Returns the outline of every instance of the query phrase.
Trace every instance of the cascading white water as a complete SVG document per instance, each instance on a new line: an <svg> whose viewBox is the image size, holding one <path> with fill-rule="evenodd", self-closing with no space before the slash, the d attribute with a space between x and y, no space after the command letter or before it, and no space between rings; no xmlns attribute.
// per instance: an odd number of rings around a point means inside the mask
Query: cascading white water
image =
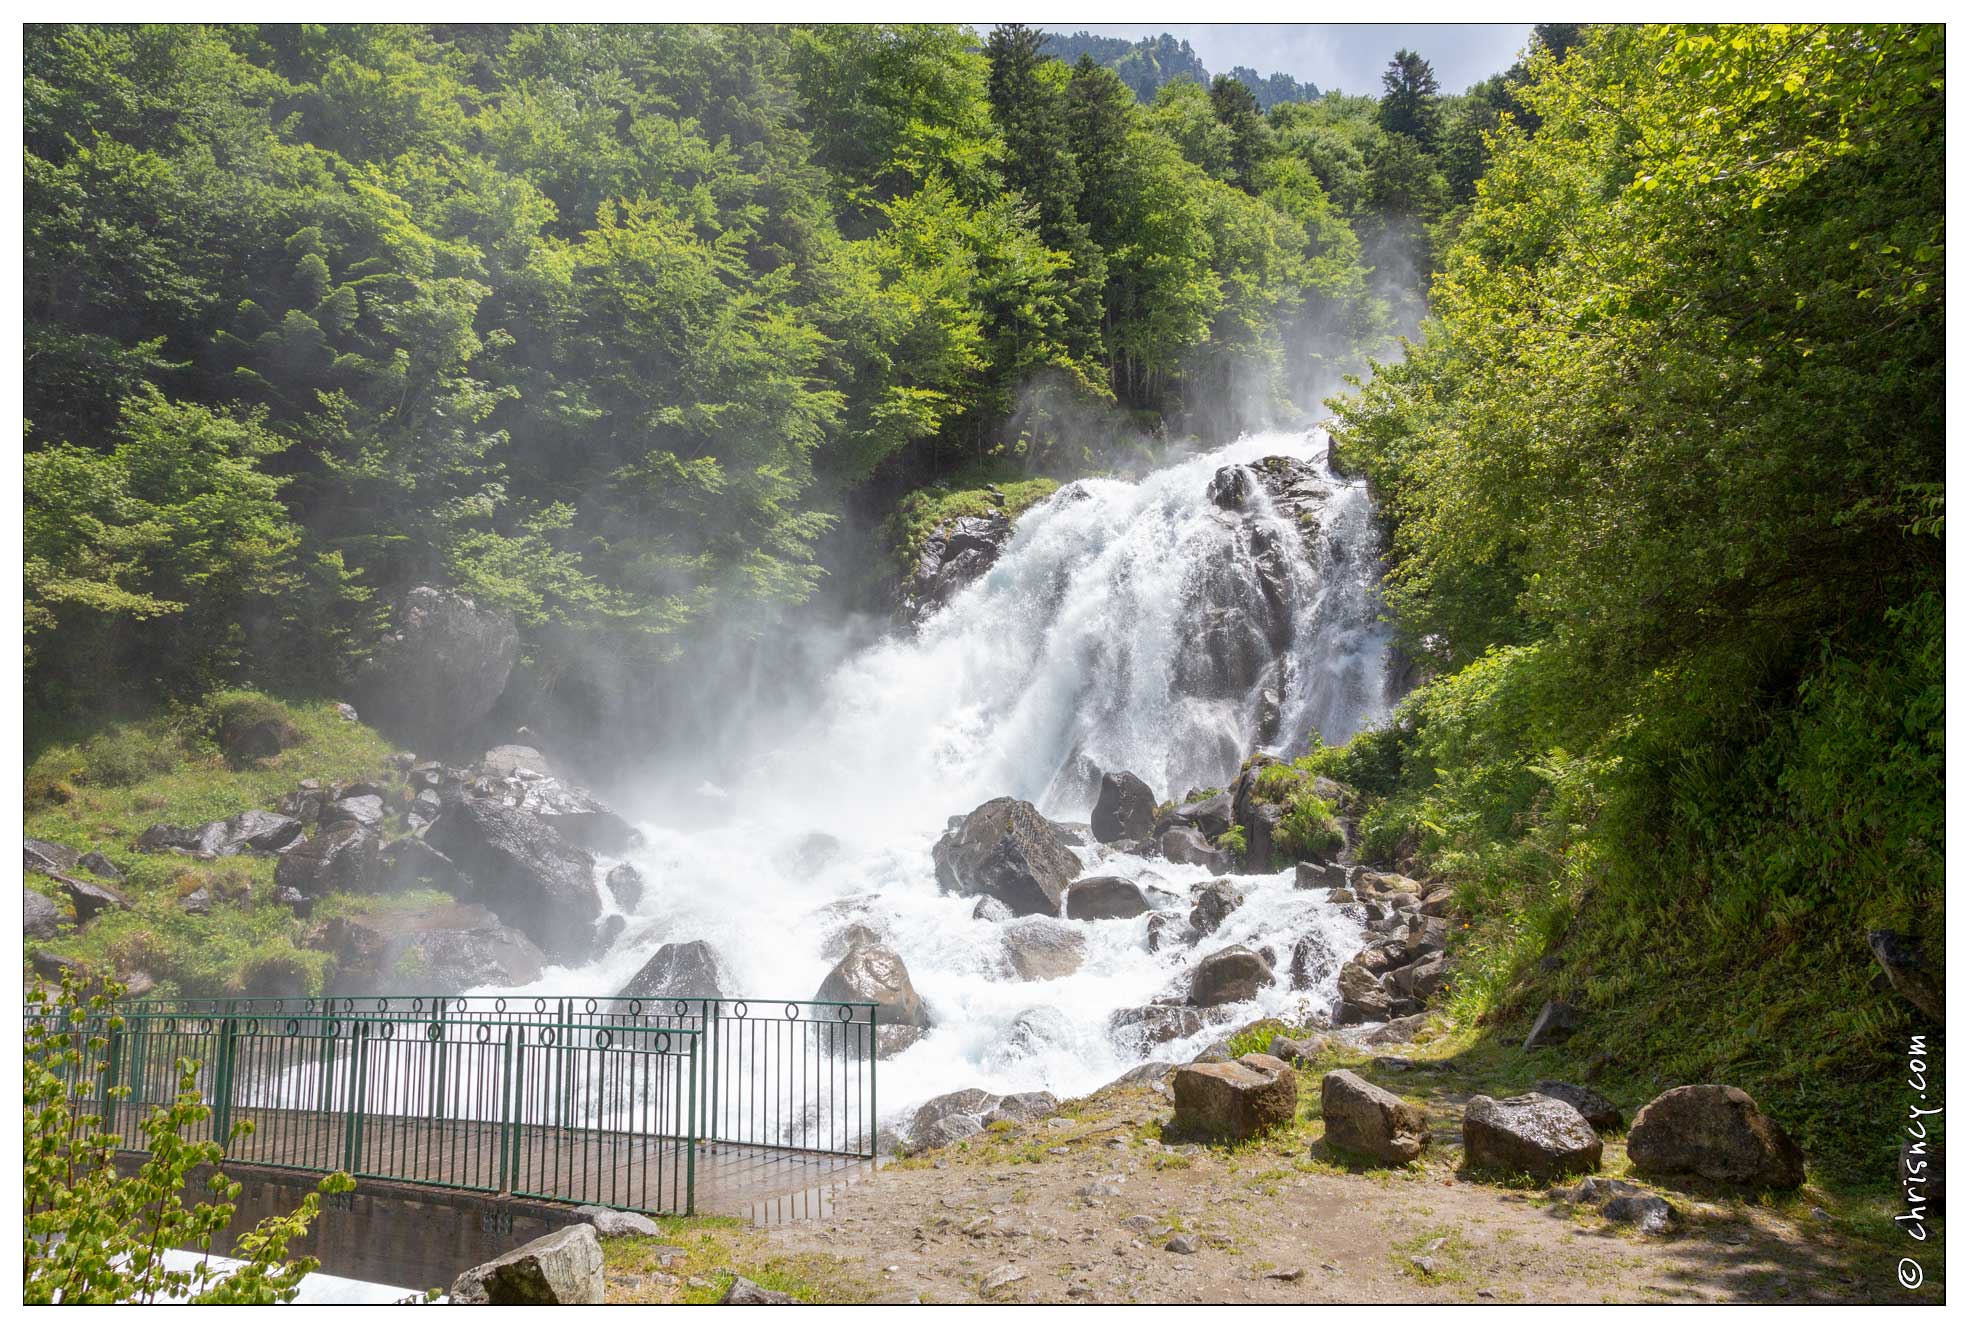
<svg viewBox="0 0 1969 1329"><path fill-rule="evenodd" d="M1343 958L1362 944L1358 927L1318 893L1293 890L1290 873L1239 879L1248 901L1195 950L1148 951L1142 918L1074 924L1089 943L1084 965L1068 978L1023 983L1008 969L999 925L971 918L974 900L939 895L930 852L950 818L1002 794L1031 800L1054 819L1085 821L1093 795L1089 770L1133 770L1165 798L1229 782L1242 758L1275 732L1274 748L1298 750L1311 730L1337 743L1388 709L1387 633L1377 618L1378 560L1367 493L1326 469L1326 436L1315 432L1250 436L1151 473L1140 481L1082 480L1024 516L995 566L913 634L897 633L842 663L776 720L777 742L753 745L723 789L707 787L682 817L674 800L642 818L646 843L631 856L649 886L612 953L581 970L550 969L538 991L613 993L663 941L707 940L723 956L740 991L773 1000L811 997L831 966L821 947L844 922L866 921L902 956L936 1023L931 1035L883 1066L882 1101L896 1110L955 1087L1084 1093L1143 1059L1138 1048L1115 1045L1108 1015L1175 991L1199 954L1233 943L1275 947L1283 965L1296 940L1317 933ZM1220 468L1284 456L1312 464L1295 506L1308 518L1300 529L1253 483L1242 511L1227 511L1209 497ZM1210 873L1092 846L1078 851L1090 872L1124 875L1181 892ZM1295 1008L1309 994L1291 992L1281 983L1238 1009L1234 1023ZM1221 1027L1156 1051L1167 1059L1201 1048Z"/></svg>

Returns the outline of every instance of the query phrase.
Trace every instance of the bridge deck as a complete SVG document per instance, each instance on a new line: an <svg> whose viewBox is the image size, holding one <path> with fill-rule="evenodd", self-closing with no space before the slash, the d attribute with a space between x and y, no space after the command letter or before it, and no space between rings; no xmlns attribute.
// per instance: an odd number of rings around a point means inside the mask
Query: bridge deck
<svg viewBox="0 0 1969 1329"><path fill-rule="evenodd" d="M517 1131L518 1163L512 1170L513 1194L661 1213L681 1213L693 1193L696 1212L734 1216L764 1224L825 1215L832 1187L872 1174L874 1163L862 1157L763 1145L699 1142L693 1161L675 1138L606 1130L524 1124ZM363 1117L356 1172L408 1183L499 1193L503 1154L500 1123L373 1115ZM260 1165L326 1172L346 1166L350 1154L340 1114L243 1107L234 1116L254 1123L252 1133L234 1142L227 1158Z"/></svg>

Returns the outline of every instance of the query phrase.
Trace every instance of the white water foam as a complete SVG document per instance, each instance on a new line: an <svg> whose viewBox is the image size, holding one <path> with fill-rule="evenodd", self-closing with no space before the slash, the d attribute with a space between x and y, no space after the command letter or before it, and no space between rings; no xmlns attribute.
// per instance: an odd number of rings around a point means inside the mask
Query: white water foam
<svg viewBox="0 0 1969 1329"><path fill-rule="evenodd" d="M1372 512L1364 488L1324 471L1327 438L1319 431L1251 436L1151 473L1139 482L1085 479L1024 516L995 566L913 634L898 633L844 662L778 719L778 741L742 754L741 773L689 800L638 809L646 843L630 856L649 885L610 955L579 969L551 969L533 991L601 995L619 990L661 942L705 939L724 956L741 994L782 1001L810 998L831 966L822 947L846 921L867 921L902 955L936 1028L880 1071L885 1119L933 1094L974 1084L1000 1093L1041 1088L1065 1095L1091 1090L1145 1058L1109 1035L1110 1013L1178 992L1197 957L1234 942L1275 948L1281 981L1211 1030L1146 1055L1177 1060L1244 1020L1332 1001L1332 976L1314 994L1289 992L1284 972L1296 939L1319 932L1341 958L1361 945L1360 929L1319 893L1294 891L1290 872L1237 879L1248 900L1194 950L1148 951L1144 919L1074 923L1088 943L1086 962L1069 978L1023 983L1008 968L999 925L971 918L974 900L940 895L930 854L948 819L998 795L1029 799L1055 819L1085 821L1090 806L1084 768L1134 770L1163 798L1227 783L1260 736L1258 689L1237 697L1199 695L1184 684L1183 658L1198 649L1193 618L1183 613L1205 578L1254 576L1252 527L1211 504L1206 489L1218 469L1282 454L1318 465L1331 491L1304 541L1261 500L1256 520L1284 535L1291 635L1278 688L1280 746L1297 749L1312 728L1334 743L1384 715L1389 704L1387 631L1379 621ZM1210 873L1090 847L1078 851L1088 870L1151 880L1180 893Z"/></svg>

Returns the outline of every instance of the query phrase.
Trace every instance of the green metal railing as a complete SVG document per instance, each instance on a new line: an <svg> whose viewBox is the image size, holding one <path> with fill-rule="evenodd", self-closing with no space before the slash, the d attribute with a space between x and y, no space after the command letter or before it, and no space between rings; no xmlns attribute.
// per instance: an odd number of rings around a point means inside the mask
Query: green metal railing
<svg viewBox="0 0 1969 1329"><path fill-rule="evenodd" d="M196 1092L212 1109L205 1138L227 1141L235 1121L250 1120L254 1128L228 1145L227 1157L260 1164L653 1212L693 1213L699 1149L874 1157L876 1010L870 1003L761 1002L755 999L426 996L137 1000L119 1004L120 1026L108 1035L105 1074L75 1092L100 1101L107 1128L134 1145L145 1113L177 1096L181 1063L196 1063ZM109 1095L112 1084L130 1088L126 1098Z"/></svg>

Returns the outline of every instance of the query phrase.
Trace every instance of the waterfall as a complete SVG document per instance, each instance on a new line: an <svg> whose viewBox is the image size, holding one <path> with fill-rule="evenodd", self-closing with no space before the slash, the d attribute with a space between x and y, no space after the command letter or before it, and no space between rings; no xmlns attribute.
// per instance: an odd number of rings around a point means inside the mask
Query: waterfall
<svg viewBox="0 0 1969 1329"><path fill-rule="evenodd" d="M1146 949L1144 919L1073 923L1088 944L1083 966L1067 978L1019 982L1006 965L999 925L971 918L974 900L939 895L930 850L950 819L1002 794L1027 799L1057 821L1085 821L1101 770L1133 770L1164 799L1227 783L1255 747L1297 752L1312 731L1334 744L1384 715L1391 702L1386 628L1377 620L1380 562L1367 492L1328 469L1323 432L1253 435L1129 481L1078 480L1023 516L995 565L912 633L903 628L840 663L769 717L692 797L653 796L637 812L646 840L630 857L650 885L610 954L585 968L549 970L538 991L613 993L662 942L704 939L719 951L744 994L777 999L809 998L829 969L828 937L853 921L874 927L902 957L937 1024L930 1035L883 1067L883 1101L895 1109L956 1087L1084 1093L1150 1055L1169 1060L1199 1049L1227 1025L1146 1053L1110 1035L1108 1015L1177 992L1198 955L1232 943L1275 948L1281 983L1240 1008L1237 1022L1332 999L1330 971L1318 993L1288 992L1283 973L1295 942L1312 934L1343 959L1360 946L1359 927L1318 892L1294 891L1290 872L1239 879L1248 901L1195 951ZM1123 855L1092 843L1076 851L1089 872L1124 875L1180 893L1210 875L1197 868ZM671 765L691 769L691 754L668 753Z"/></svg>

